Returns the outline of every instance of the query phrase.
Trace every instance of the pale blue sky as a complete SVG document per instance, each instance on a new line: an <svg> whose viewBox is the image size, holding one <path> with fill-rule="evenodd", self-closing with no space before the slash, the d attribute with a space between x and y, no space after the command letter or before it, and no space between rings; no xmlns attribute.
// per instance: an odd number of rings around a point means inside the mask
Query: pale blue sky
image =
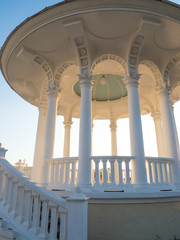
<svg viewBox="0 0 180 240"><path fill-rule="evenodd" d="M4 147L8 149L7 155L7 159L12 163L16 162L20 159L26 159L27 164L32 165L36 132L38 116L38 109L26 102L11 89L4 79L0 72L0 110L1 114L0 119L0 141ZM0 0L0 46L2 46L5 40L12 30L24 20L47 6L60 2L56 0ZM110 137L109 122L105 121L102 125L102 122L96 121L94 125L93 134L93 151L94 155L110 155ZM153 122L150 116L145 116L143 119L143 125L145 148L146 155L156 156L157 153L155 141L155 135ZM128 128L128 121L125 119L119 121L117 134L118 140L118 151L119 155L130 155ZM62 156L63 148L63 139L64 131L62 121L63 123L63 117L57 117L57 133L55 151L55 157ZM75 119L72 129L71 150L71 155L74 156L78 155L78 121ZM175 115L179 134L180 132L180 103L175 104ZM180 4L180 0L175 1Z"/></svg>

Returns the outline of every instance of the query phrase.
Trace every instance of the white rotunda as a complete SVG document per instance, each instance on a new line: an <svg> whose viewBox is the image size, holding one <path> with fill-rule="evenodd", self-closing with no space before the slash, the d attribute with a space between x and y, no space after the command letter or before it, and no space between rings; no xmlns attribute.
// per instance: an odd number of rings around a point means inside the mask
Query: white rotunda
<svg viewBox="0 0 180 240"><path fill-rule="evenodd" d="M1 70L10 87L25 100L39 108L39 115L32 173L32 180L50 190L56 191L59 197L66 199L78 195L80 201L86 202L89 212L85 218L86 227L80 238L71 240L87 239L87 225L88 227L88 239L129 239L146 240L155 239L159 235L164 240L168 240L174 236L180 236L179 226L180 222L179 206L180 202L180 155L179 144L173 110L173 104L180 99L180 9L178 5L172 4L167 1L143 0L93 0L89 1L79 0L68 0L47 8L27 19L14 30L8 37L1 50ZM91 147L92 141L92 128L94 119L110 120L111 140L111 156L93 156ZM155 123L158 157L145 156L144 149L141 116L150 113ZM128 118L130 139L131 156L117 156L117 119ZM63 158L54 158L54 150L56 118L59 114L64 116L64 125L65 129ZM80 118L79 133L79 157L69 157L72 118ZM48 233L43 228L45 237L36 239L47 239Z"/></svg>

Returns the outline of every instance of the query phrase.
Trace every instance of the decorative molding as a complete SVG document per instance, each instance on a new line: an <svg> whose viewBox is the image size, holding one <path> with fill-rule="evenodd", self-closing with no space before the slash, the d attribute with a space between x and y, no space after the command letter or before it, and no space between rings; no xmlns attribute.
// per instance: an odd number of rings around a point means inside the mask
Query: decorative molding
<svg viewBox="0 0 180 240"><path fill-rule="evenodd" d="M128 63L128 67L129 73L135 72L137 73L138 71L139 59L141 52L142 49L144 44L144 39L145 39L143 35L142 34L138 34L134 39L131 45L131 47L129 52Z"/></svg>
<svg viewBox="0 0 180 240"><path fill-rule="evenodd" d="M22 47L19 52L18 51L17 57L22 59L23 60L27 62L33 62L37 63L42 69L44 73L45 71L46 77L47 75L47 80L51 79L53 76L52 70L50 66L46 60L42 57L37 54L36 52L29 49L25 47Z"/></svg>
<svg viewBox="0 0 180 240"><path fill-rule="evenodd" d="M96 66L97 65L101 62L105 61L106 60L111 60L115 61L120 64L123 68L126 76L127 74L128 76L128 71L127 64L124 59L116 55L111 54L107 54L103 55L94 60L93 64L92 62L91 71L91 75Z"/></svg>
<svg viewBox="0 0 180 240"><path fill-rule="evenodd" d="M90 70L90 64L88 46L85 34L82 23L79 19L78 21L72 22L64 25L65 28L69 34L69 35L74 42L76 49L77 54L79 62L80 70L81 73L88 73Z"/></svg>
<svg viewBox="0 0 180 240"><path fill-rule="evenodd" d="M133 40L132 41L129 53L128 60L128 67L129 73L134 72L138 73L138 68L140 57L140 55L144 45L146 37L148 37L147 32L147 26L149 30L153 32L156 29L160 26L160 22L158 22L155 20L146 18L143 17L139 22L139 26L135 33L135 36Z"/></svg>
<svg viewBox="0 0 180 240"><path fill-rule="evenodd" d="M55 72L54 75L55 81L58 81L60 85L60 83L62 75L67 68L71 66L76 65L76 66L78 65L73 62L69 61L70 62L66 62L59 67Z"/></svg>
<svg viewBox="0 0 180 240"><path fill-rule="evenodd" d="M163 81L162 75L159 69L153 62L148 60L145 60L140 63L143 65L144 65L150 69L153 75L156 82L156 87L163 86L164 86Z"/></svg>
<svg viewBox="0 0 180 240"><path fill-rule="evenodd" d="M167 65L164 71L163 78L164 83L167 85L169 85L169 75L171 70L180 60L180 54L178 54L178 55L172 58Z"/></svg>

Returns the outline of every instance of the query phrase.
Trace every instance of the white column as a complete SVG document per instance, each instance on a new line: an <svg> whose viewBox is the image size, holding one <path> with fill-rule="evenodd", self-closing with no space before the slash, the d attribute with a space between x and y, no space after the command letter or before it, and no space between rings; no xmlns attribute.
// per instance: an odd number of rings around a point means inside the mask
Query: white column
<svg viewBox="0 0 180 240"><path fill-rule="evenodd" d="M154 121L156 136L157 144L158 156L161 157L165 157L164 148L163 139L163 135L161 121L160 113L158 112L154 113L156 114L152 114L153 119Z"/></svg>
<svg viewBox="0 0 180 240"><path fill-rule="evenodd" d="M174 115L174 107L175 106L171 105L172 116L173 120L174 130L175 132L176 142L178 154L178 158L180 161L180 154L179 141L177 131L176 123Z"/></svg>
<svg viewBox="0 0 180 240"><path fill-rule="evenodd" d="M45 133L44 151L42 167L41 182L43 184L47 184L49 179L49 165L47 161L49 159L53 157L54 146L55 136L56 119L57 113L57 106L59 91L57 88L51 89L52 88L48 89L48 102L47 115Z"/></svg>
<svg viewBox="0 0 180 240"><path fill-rule="evenodd" d="M112 156L117 156L117 137L116 132L117 126L116 121L111 119L110 130L111 128L111 150Z"/></svg>
<svg viewBox="0 0 180 240"><path fill-rule="evenodd" d="M162 119L163 133L165 146L164 147L166 150L166 157L173 158L175 162L174 163L174 177L173 175L174 182L175 184L180 185L180 174L179 167L178 154L176 142L176 135L174 130L174 126L171 108L169 98L169 94L167 90L165 89L161 89L160 88L158 97L159 99L160 108Z"/></svg>
<svg viewBox="0 0 180 240"><path fill-rule="evenodd" d="M46 116L47 111L47 107L43 105L40 105L39 110L39 115L37 131L36 136L36 141L35 146L34 157L32 173L32 180L38 183L40 183L40 179L42 167L43 155L43 151L45 135Z"/></svg>
<svg viewBox="0 0 180 240"><path fill-rule="evenodd" d="M65 157L69 157L70 153L70 133L71 129L72 121L64 120L64 126L65 130L64 137L64 145L63 156Z"/></svg>
<svg viewBox="0 0 180 240"><path fill-rule="evenodd" d="M139 74L133 74L133 75L127 78L128 98L129 118L130 132L131 152L132 156L135 156L135 158L132 162L132 183L137 187L143 187L143 185L147 184L147 180L145 164L144 148L143 139L142 128L141 119L141 115L139 102L138 87L138 80L140 76Z"/></svg>
<svg viewBox="0 0 180 240"><path fill-rule="evenodd" d="M90 160L91 152L91 76L81 74L83 75L79 75L79 81L81 89L81 99L80 120L80 127L79 148L79 155L78 174L78 185L83 188L89 188L91 183L91 164Z"/></svg>

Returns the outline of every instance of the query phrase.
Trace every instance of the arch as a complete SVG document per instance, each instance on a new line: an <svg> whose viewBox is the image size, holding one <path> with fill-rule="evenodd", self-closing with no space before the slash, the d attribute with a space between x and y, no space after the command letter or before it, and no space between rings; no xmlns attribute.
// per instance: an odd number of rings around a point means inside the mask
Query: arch
<svg viewBox="0 0 180 240"><path fill-rule="evenodd" d="M73 63L75 62L69 61L64 63L59 67L57 68L59 69L55 70L54 75L55 81L58 81L60 85L61 78L66 69L69 69L67 68L74 65L77 66L77 64Z"/></svg>
<svg viewBox="0 0 180 240"><path fill-rule="evenodd" d="M156 87L159 87L163 85L163 81L161 73L158 67L153 62L148 60L145 60L140 63L140 64L144 65L149 68L154 78L156 83Z"/></svg>
<svg viewBox="0 0 180 240"><path fill-rule="evenodd" d="M106 60L110 60L114 61L118 63L123 67L125 74L126 75L128 75L128 71L127 64L124 59L119 56L111 54L105 54L99 57L94 60L91 66L91 75L94 69L99 63L104 61Z"/></svg>
<svg viewBox="0 0 180 240"><path fill-rule="evenodd" d="M47 93L46 91L50 82L54 81L53 76L52 68L51 67L47 61L41 56L36 53L36 52L31 50L24 47L22 47L17 55L17 57L19 57L25 61L30 62L34 62L39 66L40 66L44 73L45 73L46 77L45 81L44 81L40 97L39 107L41 105L47 105Z"/></svg>
<svg viewBox="0 0 180 240"><path fill-rule="evenodd" d="M170 60L167 65L164 71L163 76L163 80L164 82L168 87L169 83L168 85L169 79L169 74L171 70L173 67L174 66L180 61L180 54L178 54Z"/></svg>

